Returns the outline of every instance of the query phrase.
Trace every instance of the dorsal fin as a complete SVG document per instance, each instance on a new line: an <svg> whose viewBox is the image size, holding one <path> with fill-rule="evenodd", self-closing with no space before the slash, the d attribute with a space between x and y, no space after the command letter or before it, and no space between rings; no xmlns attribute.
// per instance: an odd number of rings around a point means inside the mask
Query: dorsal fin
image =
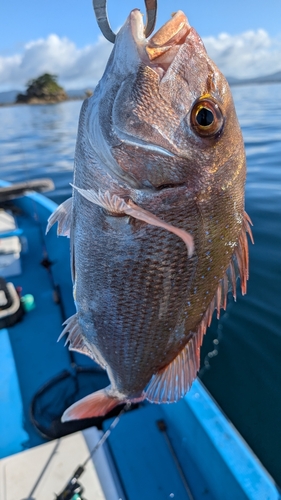
<svg viewBox="0 0 281 500"><path fill-rule="evenodd" d="M190 388L192 383L196 377L200 362L200 346L198 346L197 337L193 332L192 336L186 345L172 362L153 376L149 384L145 390L145 396L148 401L155 403L170 403L175 402L182 398Z"/></svg>
<svg viewBox="0 0 281 500"><path fill-rule="evenodd" d="M248 233L253 243L253 239L250 226L251 221L245 211L242 225L242 229L238 239L238 243L233 255L229 266L224 276L219 283L217 290L202 320L197 328L196 333L191 332L191 337L185 346L171 363L162 369L153 376L145 391L146 399L154 403L167 403L177 401L184 396L190 388L193 381L195 379L200 366L200 350L207 327L210 326L214 310L217 309L217 317L220 318L220 308L226 309L229 287L231 287L234 299L236 299L236 281L239 276L240 278L242 294L246 294L246 286L249 274L248 244L246 233Z"/></svg>
<svg viewBox="0 0 281 500"><path fill-rule="evenodd" d="M46 235L51 227L58 221L58 225L57 232L58 236L65 236L70 237L71 218L72 210L72 197L63 202L52 214L48 220L48 224L46 230Z"/></svg>
<svg viewBox="0 0 281 500"><path fill-rule="evenodd" d="M238 242L232 257L228 268L224 276L218 286L216 293L205 314L198 328L198 332L203 336L205 333L208 326L210 326L214 310L217 309L217 318L220 318L220 309L226 309L228 293L231 289L234 300L236 300L237 280L239 277L242 295L246 294L247 288L247 281L249 277L249 264L248 247L247 232L252 243L254 243L251 228L252 222L246 212L244 212L242 227L238 240Z"/></svg>

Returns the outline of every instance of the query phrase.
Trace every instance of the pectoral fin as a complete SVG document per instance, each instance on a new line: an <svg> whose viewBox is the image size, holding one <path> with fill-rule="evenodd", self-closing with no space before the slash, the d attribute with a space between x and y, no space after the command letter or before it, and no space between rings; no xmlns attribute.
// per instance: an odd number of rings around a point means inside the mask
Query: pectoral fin
<svg viewBox="0 0 281 500"><path fill-rule="evenodd" d="M189 233L182 229L176 227L162 220L150 212L138 206L130 200L127 202L115 194L111 194L108 190L103 193L101 191L97 192L93 190L86 190L73 186L81 195L89 201L98 205L112 213L124 213L154 226L163 228L175 234L183 240L187 247L189 257L192 256L194 249L194 243L193 238Z"/></svg>

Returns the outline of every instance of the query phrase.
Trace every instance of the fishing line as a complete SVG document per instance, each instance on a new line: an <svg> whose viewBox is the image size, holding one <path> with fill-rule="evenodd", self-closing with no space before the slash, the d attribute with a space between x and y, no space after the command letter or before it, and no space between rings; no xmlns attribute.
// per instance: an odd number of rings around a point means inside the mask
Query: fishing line
<svg viewBox="0 0 281 500"><path fill-rule="evenodd" d="M75 495L79 495L83 492L83 488L78 482L78 480L84 471L87 464L98 449L103 445L110 435L112 431L116 426L119 422L121 417L130 407L132 403L127 403L110 425L108 429L103 435L94 447L82 465L78 466L78 467L67 484L63 491L58 495L56 495L56 500L69 500L73 499ZM77 496L76 496L76 498L82 498Z"/></svg>

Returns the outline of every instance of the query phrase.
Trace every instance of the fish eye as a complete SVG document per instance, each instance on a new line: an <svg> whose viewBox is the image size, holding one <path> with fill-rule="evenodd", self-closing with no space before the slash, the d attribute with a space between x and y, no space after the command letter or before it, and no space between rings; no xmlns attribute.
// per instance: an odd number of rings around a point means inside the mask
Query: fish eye
<svg viewBox="0 0 281 500"><path fill-rule="evenodd" d="M212 99L208 97L202 97L197 99L193 105L191 112L191 125L195 133L201 137L212 138L218 136L221 132L224 124L224 120L223 115L217 103Z"/></svg>
<svg viewBox="0 0 281 500"><path fill-rule="evenodd" d="M197 113L195 118L198 125L204 127L209 126L213 123L214 119L214 116L212 112L207 108L202 107Z"/></svg>

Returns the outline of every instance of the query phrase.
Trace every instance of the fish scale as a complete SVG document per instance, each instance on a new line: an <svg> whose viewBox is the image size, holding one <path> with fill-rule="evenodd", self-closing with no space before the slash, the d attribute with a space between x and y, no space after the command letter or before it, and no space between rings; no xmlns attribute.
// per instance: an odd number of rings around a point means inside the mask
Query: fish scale
<svg viewBox="0 0 281 500"><path fill-rule="evenodd" d="M105 72L93 95L82 104L76 148L72 199L67 201L51 216L48 227L58 221L58 234L70 236L76 312L66 323L62 335L68 333L69 348L89 355L107 371L111 386L84 398L70 407L63 415L63 420L103 415L122 402L148 400L155 403L175 402L188 391L199 369L201 344L215 308L219 317L221 307L225 309L230 286L236 298L236 278L240 276L242 293L246 293L246 282L248 278L248 247L246 233L251 235L250 220L244 211L245 155L242 137L228 83L208 56L200 38L180 11L151 39L141 38L143 23L140 11L133 10L118 35Z"/></svg>
<svg viewBox="0 0 281 500"><path fill-rule="evenodd" d="M91 252L92 259L96 264L90 276L90 285L82 291L77 287L77 296L81 297L81 304L77 303L82 318L83 312L82 302L87 304L95 297L96 306L91 322L96 333L91 340L95 341L107 362L113 371L119 368L119 359L123 359L122 378L126 381L130 375L130 382L126 389L135 394L139 388L135 386L131 368L135 359L144 359L140 369L145 378L145 370L143 366L148 366L147 384L153 373L150 366L155 366L155 354L160 369L167 358L166 348L168 341L174 345L167 356L172 360L178 350L178 343L183 346L183 340L177 341L171 340L171 333L177 326L177 316L183 317L189 295L189 285L196 261L196 257L188 261L185 245L173 235L160 229L146 227L146 231L137 232L137 224L127 224L127 229L133 229L130 241L124 234L100 232L92 236L96 247ZM78 270L82 284L87 280L87 251ZM179 227L184 221L182 208L178 207L178 213L171 215L168 221ZM77 222L80 227L80 232L84 232L82 224L90 217L95 228L95 214L97 210L93 208L90 216L91 205L87 211L87 218ZM114 297L114 314L112 310L112 302L106 302L99 292L99 287L103 291L110 289L110 296ZM159 322L159 308L164 298L168 305L165 317ZM112 263L116 254L125 256L121 267L119 262L114 267ZM134 249L135 243L134 234L138 234L137 241L141 240L138 254ZM153 348L156 344L160 345L156 354ZM78 213L83 214L86 210L79 207ZM80 203L90 205L87 201L81 200ZM106 269L110 269L110 276L106 275ZM103 318L107 318L106 328ZM106 247L106 254L101 251ZM85 277L82 269L86 269ZM188 327L186 335L190 334ZM133 341L140 339L137 344ZM121 353L125 353L124 358Z"/></svg>

